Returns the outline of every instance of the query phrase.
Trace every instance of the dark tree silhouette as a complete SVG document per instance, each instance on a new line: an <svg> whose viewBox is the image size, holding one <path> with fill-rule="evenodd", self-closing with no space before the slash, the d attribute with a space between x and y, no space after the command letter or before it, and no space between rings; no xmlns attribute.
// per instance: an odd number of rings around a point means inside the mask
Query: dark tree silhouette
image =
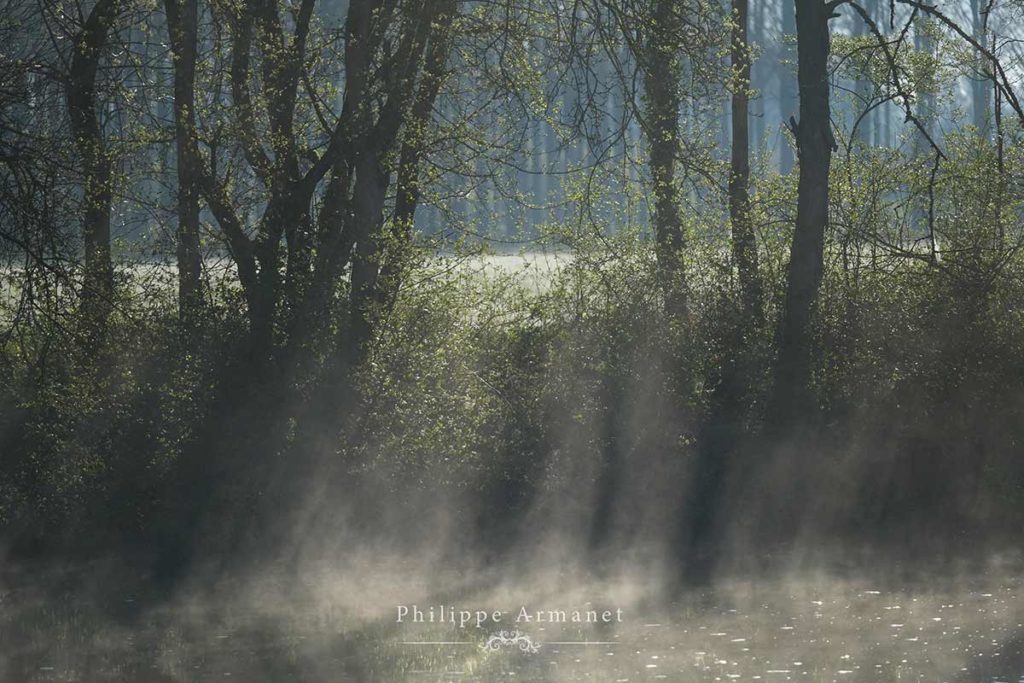
<svg viewBox="0 0 1024 683"><path fill-rule="evenodd" d="M825 233L828 222L829 198L829 176L832 152L837 148L831 127L829 70L830 38L829 21L834 17L835 3L824 3L819 0L796 0L796 14L800 119L790 119L791 129L797 142L799 170L797 213L787 274L785 304L779 332L779 347L771 419L773 429L789 429L799 419L813 418L815 403L811 388L811 346L810 323L822 275Z"/></svg>

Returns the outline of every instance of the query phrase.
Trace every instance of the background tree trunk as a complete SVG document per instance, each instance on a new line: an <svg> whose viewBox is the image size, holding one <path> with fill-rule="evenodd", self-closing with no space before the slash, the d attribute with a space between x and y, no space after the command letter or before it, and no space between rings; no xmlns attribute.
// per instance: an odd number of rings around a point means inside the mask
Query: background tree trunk
<svg viewBox="0 0 1024 683"><path fill-rule="evenodd" d="M681 259L684 239L678 204L678 192L675 170L679 147L679 118L680 108L678 54L680 36L675 4L669 0L656 0L646 52L645 85L647 104L647 124L650 149L649 160L654 199L652 222L656 243L657 257L666 300L666 308L671 316L681 315L686 309L685 284Z"/></svg>
<svg viewBox="0 0 1024 683"><path fill-rule="evenodd" d="M84 271L82 287L82 311L91 328L90 334L101 334L111 309L113 294L113 272L110 240L111 236L112 166L97 109L96 87L99 62L120 8L120 0L99 0L93 7L80 31L73 39L74 47L67 82L67 106L74 143L81 158L83 174L83 202L82 233L84 252Z"/></svg>
<svg viewBox="0 0 1024 683"><path fill-rule="evenodd" d="M866 73L859 73L854 83L853 102L854 102L851 120L851 125L871 105L874 87ZM869 111L860 121L853 133L855 140L866 146L872 146L873 132L872 128L878 111ZM859 20L854 22L853 35L860 37L868 36L869 32L864 22ZM866 11L870 11L870 2L865 2Z"/></svg>
<svg viewBox="0 0 1024 683"><path fill-rule="evenodd" d="M177 258L179 301L179 317L186 329L191 331L199 321L202 306L199 185L199 159L195 141L195 83L198 15L198 0L165 0L169 38L174 62L174 113L176 140L178 194L177 199L178 221L176 254Z"/></svg>
<svg viewBox="0 0 1024 683"><path fill-rule="evenodd" d="M973 123L980 137L988 138L990 134L991 104L991 89L987 75L990 66L982 54L976 53L977 72L971 80L972 118ZM988 48L988 16L985 11L983 0L970 0L970 5L972 24L972 37L984 48Z"/></svg>
<svg viewBox="0 0 1024 683"><path fill-rule="evenodd" d="M733 86L731 120L732 136L731 163L729 181L729 206L732 229L732 246L733 258L737 268L744 314L748 320L756 320L760 313L761 288L757 271L757 246L750 213L749 184L750 171L749 162L749 97L751 68L747 35L748 13L748 0L732 0L734 22L731 45L731 58L733 74Z"/></svg>
<svg viewBox="0 0 1024 683"><path fill-rule="evenodd" d="M781 18L782 32L780 50L783 63L778 67L779 101L779 108L781 116L784 120L791 115L798 108L797 95L791 70L791 63L794 57L793 50L789 42L796 32L795 6L792 0L781 0ZM793 150L783 135L780 141L779 170L782 174L787 174L792 170L794 163Z"/></svg>

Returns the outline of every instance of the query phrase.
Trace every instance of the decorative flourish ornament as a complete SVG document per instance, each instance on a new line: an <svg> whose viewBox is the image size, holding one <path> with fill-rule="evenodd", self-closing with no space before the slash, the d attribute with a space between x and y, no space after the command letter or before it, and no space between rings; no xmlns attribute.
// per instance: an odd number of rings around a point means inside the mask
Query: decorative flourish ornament
<svg viewBox="0 0 1024 683"><path fill-rule="evenodd" d="M518 647L523 653L534 653L538 652L540 648L540 644L534 643L530 637L517 631L501 631L490 636L485 643L481 644L481 648L485 651L490 652L495 652L506 646L513 646Z"/></svg>

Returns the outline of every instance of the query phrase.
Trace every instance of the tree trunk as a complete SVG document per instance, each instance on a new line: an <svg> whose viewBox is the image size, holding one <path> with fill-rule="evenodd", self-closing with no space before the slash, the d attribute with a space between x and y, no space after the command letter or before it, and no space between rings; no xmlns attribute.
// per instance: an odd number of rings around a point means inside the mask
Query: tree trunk
<svg viewBox="0 0 1024 683"><path fill-rule="evenodd" d="M647 105L647 125L650 148L649 161L654 197L653 223L661 282L665 292L666 310L670 316L675 317L683 314L686 308L685 283L681 259L684 242L683 230L678 208L678 192L675 169L679 146L679 133L678 124L680 105L678 62L678 19L675 15L675 4L669 0L656 0L646 53L645 82Z"/></svg>
<svg viewBox="0 0 1024 683"><path fill-rule="evenodd" d="M729 184L729 206L732 228L732 246L733 258L737 268L744 314L748 321L757 320L760 311L761 289L757 271L757 246L750 213L749 186L749 97L751 68L747 38L748 10L748 0L733 0L733 18L735 22L732 35L731 58L734 81L733 85L731 121L732 131L732 148Z"/></svg>
<svg viewBox="0 0 1024 683"><path fill-rule="evenodd" d="M779 109L781 118L785 120L792 115L798 105L791 70L791 64L793 57L793 51L787 39L792 37L796 32L795 8L792 0L781 0L782 24L782 38L781 55L784 62L778 69L779 87ZM784 136L780 143L779 170L782 174L787 174L792 170L794 163L793 150Z"/></svg>
<svg viewBox="0 0 1024 683"><path fill-rule="evenodd" d="M991 91L987 74L990 67L986 59L981 53L975 55L977 71L971 80L972 117L974 126L981 137L988 138L990 133L991 103ZM987 48L988 36L988 15L983 4L983 0L970 0L970 5L972 20L972 37L983 47Z"/></svg>
<svg viewBox="0 0 1024 683"><path fill-rule="evenodd" d="M445 68L451 46L451 25L455 10L455 1L448 1L439 17L439 29L432 39L432 43L428 52L422 81L413 104L400 151L396 182L395 206L391 234L387 246L388 252L380 270L379 283L376 298L381 313L386 314L391 311L408 266L409 253L412 247L416 211L422 194L419 176L428 141L427 137L435 104L446 75Z"/></svg>
<svg viewBox="0 0 1024 683"><path fill-rule="evenodd" d="M796 0L796 13L798 44L798 80L800 99L800 122L793 124L797 145L799 168L797 216L787 275L787 291L779 338L779 352L772 405L774 428L783 429L795 426L797 417L813 418L815 404L811 389L811 317L822 277L824 238L828 220L830 163L835 144L830 121L828 60L830 45L828 22L832 16L832 7L818 0Z"/></svg>
<svg viewBox="0 0 1024 683"><path fill-rule="evenodd" d="M177 250L179 317L185 329L191 333L199 322L203 301L201 275L199 182L199 158L195 140L195 83L198 15L198 0L165 0L168 30L174 63L174 113L176 142L178 191L177 204L178 213Z"/></svg>
<svg viewBox="0 0 1024 683"><path fill-rule="evenodd" d="M757 323L761 314L761 288L757 270L756 243L750 216L748 111L750 80L749 50L747 40L748 0L732 0L734 26L731 40L732 84L732 151L729 184L729 207L732 226L732 254L738 270L743 318L731 325L721 362L712 369L709 384L713 387L708 414L701 430L682 530L683 579L686 584L700 585L711 581L717 562L717 545L722 527L726 483L729 479L742 430L744 400L747 390L747 375L744 371L751 326Z"/></svg>
<svg viewBox="0 0 1024 683"><path fill-rule="evenodd" d="M88 16L81 31L73 39L74 45L67 85L67 106L72 134L83 168L83 203L82 233L84 250L84 268L81 305L83 314L91 329L89 334L101 334L112 307L113 293L113 270L111 256L112 163L106 145L97 109L96 85L99 60L120 9L120 0L98 0Z"/></svg>
<svg viewBox="0 0 1024 683"><path fill-rule="evenodd" d="M854 109L852 113L852 121L857 122L859 117L861 117L853 133L854 139L866 147L872 145L872 124L877 112L871 111L865 114L864 113L870 105L872 98L873 86L866 73L858 73L854 85ZM853 35L860 37L868 35L867 28L864 21L854 21ZM870 2L865 2L866 10L870 12Z"/></svg>
<svg viewBox="0 0 1024 683"><path fill-rule="evenodd" d="M936 92L926 90L920 93L918 97L916 116L924 128L925 132L917 131L915 138L915 153L922 153L930 150L929 136L932 136L936 115ZM914 46L916 51L926 55L931 59L936 58L934 42L929 35L930 25L930 19L925 16L918 16L914 22Z"/></svg>
<svg viewBox="0 0 1024 683"><path fill-rule="evenodd" d="M934 159L935 153L933 146L933 130L936 113L935 92L924 90L918 94L916 101L916 110L914 114L923 130L915 127L912 148L914 157L919 159L928 156ZM934 250L933 212L934 184L930 184L927 194L916 199L910 213L910 224L915 238L932 236L931 244ZM914 49L934 60L935 54L935 46L929 35L929 17L920 14L914 20Z"/></svg>
<svg viewBox="0 0 1024 683"><path fill-rule="evenodd" d="M375 155L367 154L358 163L353 199L354 219L358 232L352 262L350 301L350 328L347 343L347 354L352 367L358 365L364 357L372 340L376 313L376 289L383 252L382 236L383 214L390 175Z"/></svg>

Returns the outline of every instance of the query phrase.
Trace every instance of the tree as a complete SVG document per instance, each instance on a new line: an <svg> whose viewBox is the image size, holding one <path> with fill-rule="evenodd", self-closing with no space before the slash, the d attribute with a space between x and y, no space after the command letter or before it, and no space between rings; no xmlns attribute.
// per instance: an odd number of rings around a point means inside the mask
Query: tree
<svg viewBox="0 0 1024 683"><path fill-rule="evenodd" d="M799 167L797 213L786 280L786 296L779 332L779 347L772 404L773 429L793 427L798 417L812 417L815 404L811 390L811 318L823 270L824 242L828 218L830 157L837 146L831 128L829 70L830 39L829 22L835 15L836 1L825 3L820 0L796 0L799 105L800 120L790 119L790 127L796 141Z"/></svg>
<svg viewBox="0 0 1024 683"><path fill-rule="evenodd" d="M970 80L971 106L973 124L981 137L988 137L990 132L991 106L991 89L989 85L990 78L988 74L990 63L984 56L980 50L975 50L976 69ZM983 0L969 0L971 16L971 35L983 49L987 47L988 39L988 27L992 3L987 3L983 6Z"/></svg>
<svg viewBox="0 0 1024 683"><path fill-rule="evenodd" d="M195 86L198 20L198 0L165 0L169 40L173 57L174 111L178 191L177 202L178 226L176 235L178 282L179 316L187 330L192 330L199 321L203 302L201 274L199 173L201 161L195 137L196 118Z"/></svg>
<svg viewBox="0 0 1024 683"><path fill-rule="evenodd" d="M72 55L66 82L67 107L73 139L81 161L83 174L83 197L82 236L84 251L84 266L82 288L82 311L91 328L89 334L101 334L111 309L114 291L113 270L111 255L111 206L113 194L113 165L107 147L98 109L97 92L98 69L111 31L121 9L121 0L97 0L85 20L79 32L72 39Z"/></svg>
<svg viewBox="0 0 1024 683"><path fill-rule="evenodd" d="M384 235L388 195L396 174L392 164L404 130L414 121L416 104L438 86L429 73L437 44L446 44L455 22L455 3L408 0L378 8L367 0L350 2L344 28L343 93L337 98L324 97L310 69L331 55L329 38L312 45L315 0L305 0L292 10L277 0L252 0L223 8L223 19L231 25L230 54L231 127L235 138L218 140L219 128L209 132L214 142L238 151L245 164L238 164L230 152L211 149L208 160L197 165L200 187L236 264L250 324L250 359L259 366L275 356L295 357L331 325L324 315L345 272L350 274L349 320L338 343L356 361L372 336L372 308L382 286L378 276L388 245ZM236 178L253 178L261 198L255 229L248 230ZM333 100L342 102L338 112L327 110L322 103ZM198 143L199 131L193 131L193 146Z"/></svg>
<svg viewBox="0 0 1024 683"><path fill-rule="evenodd" d="M730 52L733 74L731 122L732 138L729 183L729 207L732 229L732 246L733 258L737 268L743 309L748 320L754 320L759 317L761 304L761 286L757 270L757 246L750 211L749 183L750 179L749 148L749 95L751 84L750 48L747 39L748 11L748 0L733 0L733 26Z"/></svg>
<svg viewBox="0 0 1024 683"><path fill-rule="evenodd" d="M679 57L683 23L679 14L679 5L669 0L654 0L644 55L644 81L647 104L647 131L649 147L649 162L654 204L651 218L656 244L656 250L668 312L674 316L682 315L686 307L685 274L682 268L682 254L685 242L679 210L678 180L676 176L676 165L679 154L680 80Z"/></svg>
<svg viewBox="0 0 1024 683"><path fill-rule="evenodd" d="M794 3L790 0L781 0L779 4L781 8L782 44L780 52L786 64L778 69L779 103L779 109L782 117L792 116L792 112L799 106L798 98L789 64L793 61L794 54L789 41L793 38L797 30ZM780 145L779 169L781 173L788 174L792 169L794 163L793 150L785 139Z"/></svg>

